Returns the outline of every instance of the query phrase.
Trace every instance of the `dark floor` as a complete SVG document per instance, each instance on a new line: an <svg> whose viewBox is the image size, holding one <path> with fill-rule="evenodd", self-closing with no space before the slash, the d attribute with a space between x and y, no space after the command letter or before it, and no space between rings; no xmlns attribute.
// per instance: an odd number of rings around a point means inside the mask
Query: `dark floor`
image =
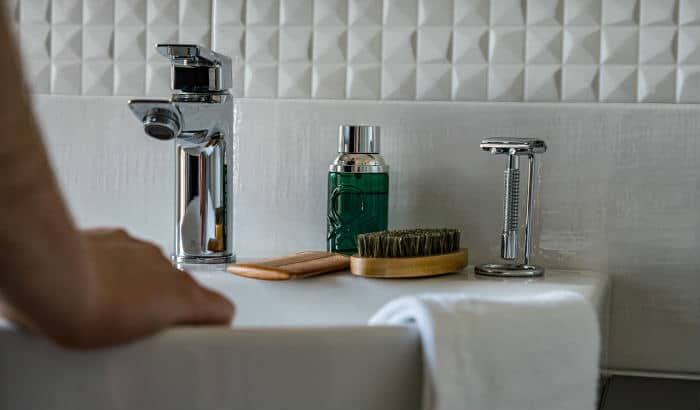
<svg viewBox="0 0 700 410"><path fill-rule="evenodd" d="M601 399L600 410L700 410L700 381L620 376L612 376L606 380Z"/></svg>

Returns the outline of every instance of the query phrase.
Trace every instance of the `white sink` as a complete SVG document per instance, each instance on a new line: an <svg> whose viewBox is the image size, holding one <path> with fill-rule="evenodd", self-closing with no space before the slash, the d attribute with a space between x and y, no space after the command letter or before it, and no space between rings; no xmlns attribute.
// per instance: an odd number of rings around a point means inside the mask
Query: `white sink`
<svg viewBox="0 0 700 410"><path fill-rule="evenodd" d="M267 282L237 277L220 271L198 270L194 274L200 282L233 298L237 306L236 329L194 328L172 329L152 338L128 346L87 353L65 352L47 343L19 333L7 327L0 329L0 408L23 409L170 409L404 409L419 409L422 374L419 337L415 329L400 327L371 328L364 326L370 316L387 301L402 295L426 292L459 292L468 287L484 293L504 292L503 280L475 277L472 272L425 279L399 280L364 279L343 273L297 281ZM603 336L607 336L609 287L608 276L600 273L548 271L543 279L510 279L506 282L548 290L565 288L586 296L598 310Z"/></svg>

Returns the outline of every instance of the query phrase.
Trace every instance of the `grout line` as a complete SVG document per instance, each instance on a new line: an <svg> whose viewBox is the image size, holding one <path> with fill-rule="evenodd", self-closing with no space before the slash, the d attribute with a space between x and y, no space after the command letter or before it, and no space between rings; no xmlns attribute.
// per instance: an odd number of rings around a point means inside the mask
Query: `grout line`
<svg viewBox="0 0 700 410"><path fill-rule="evenodd" d="M349 48L350 44L350 0L345 0L346 10L346 28L345 51L345 72L346 76L345 83L345 99L350 99L350 52Z"/></svg>

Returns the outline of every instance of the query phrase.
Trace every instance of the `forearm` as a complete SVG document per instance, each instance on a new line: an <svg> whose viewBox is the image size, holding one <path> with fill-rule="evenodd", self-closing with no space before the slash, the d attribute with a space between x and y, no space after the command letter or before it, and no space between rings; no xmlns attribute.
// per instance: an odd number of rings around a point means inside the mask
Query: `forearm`
<svg viewBox="0 0 700 410"><path fill-rule="evenodd" d="M66 330L66 320L76 319L90 302L87 298L91 293L77 290L90 286L89 263L78 234L63 203L36 125L32 114L28 96L24 88L20 62L4 11L5 7L0 7L0 49L4 50L4 60L0 67L0 76L3 80L4 96L0 100L0 122L3 126L0 147L0 296L15 309L32 319L46 333L57 332L51 327ZM56 294L66 295L57 303L48 302L57 300Z"/></svg>

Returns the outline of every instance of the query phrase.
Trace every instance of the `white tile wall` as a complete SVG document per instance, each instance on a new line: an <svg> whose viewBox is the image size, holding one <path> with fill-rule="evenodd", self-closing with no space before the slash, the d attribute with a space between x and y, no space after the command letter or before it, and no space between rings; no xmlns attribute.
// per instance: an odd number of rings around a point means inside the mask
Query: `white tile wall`
<svg viewBox="0 0 700 410"><path fill-rule="evenodd" d="M123 95L167 95L170 77L167 62L152 51L155 42L177 41L198 43L235 57L235 92L250 97L417 100L645 102L700 103L700 0L187 0L15 0L8 3L16 23L30 83L37 94Z"/></svg>

